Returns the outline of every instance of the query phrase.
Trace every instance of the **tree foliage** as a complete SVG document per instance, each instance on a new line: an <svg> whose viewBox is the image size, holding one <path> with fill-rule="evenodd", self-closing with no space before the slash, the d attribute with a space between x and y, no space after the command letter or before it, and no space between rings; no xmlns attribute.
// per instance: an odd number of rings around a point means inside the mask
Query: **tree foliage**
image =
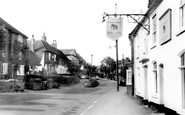
<svg viewBox="0 0 185 115"><path fill-rule="evenodd" d="M97 66L89 64L90 63L86 63L84 66L84 68L86 72L85 74L87 74L89 76L95 76L97 73Z"/></svg>
<svg viewBox="0 0 185 115"><path fill-rule="evenodd" d="M109 57L105 57L101 62L100 68L100 72L104 74L106 76L111 78L115 73L116 69L116 61L112 58L108 56Z"/></svg>
<svg viewBox="0 0 185 115"><path fill-rule="evenodd" d="M76 75L81 71L80 68L81 66L80 65L76 63L71 61L72 62L68 62L67 64L68 70L68 72L72 74L76 74Z"/></svg>
<svg viewBox="0 0 185 115"><path fill-rule="evenodd" d="M0 50L1 50L5 47L6 43L6 39L8 35L8 33L4 26L0 26Z"/></svg>
<svg viewBox="0 0 185 115"><path fill-rule="evenodd" d="M6 44L6 40L8 36L8 32L5 28L4 26L0 26L0 53L2 54L5 46ZM0 55L0 61L3 61L3 57L4 56Z"/></svg>

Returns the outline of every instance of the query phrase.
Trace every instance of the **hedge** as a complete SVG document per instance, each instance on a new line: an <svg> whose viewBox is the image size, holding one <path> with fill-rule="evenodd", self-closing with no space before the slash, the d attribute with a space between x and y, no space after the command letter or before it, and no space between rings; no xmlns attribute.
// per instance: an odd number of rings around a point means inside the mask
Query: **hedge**
<svg viewBox="0 0 185 115"><path fill-rule="evenodd" d="M14 79L9 79L11 80L4 80L0 81L0 92L18 92L19 91L24 92L24 85L25 85L23 81L19 81Z"/></svg>
<svg viewBox="0 0 185 115"><path fill-rule="evenodd" d="M65 74L61 75L29 75L25 76L25 80L26 84L25 86L27 89L38 90L48 89L55 88L59 88L60 86L60 84L71 84L75 83L75 84L79 82L79 78L76 76L74 75Z"/></svg>

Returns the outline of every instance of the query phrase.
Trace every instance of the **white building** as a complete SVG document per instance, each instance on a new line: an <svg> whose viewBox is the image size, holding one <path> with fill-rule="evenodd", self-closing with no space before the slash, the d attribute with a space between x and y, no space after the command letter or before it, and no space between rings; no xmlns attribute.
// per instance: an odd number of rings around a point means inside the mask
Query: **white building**
<svg viewBox="0 0 185 115"><path fill-rule="evenodd" d="M132 55L134 63L133 67L134 75L134 83L135 95L142 97L143 99L160 105L164 105L166 107L175 111L180 114L185 114L185 44L184 46L185 40L185 0L149 0L149 8L146 14L147 16L142 19L140 24L137 25L133 31L129 34L129 38L132 44L133 51ZM150 32L143 28L145 26Z"/></svg>

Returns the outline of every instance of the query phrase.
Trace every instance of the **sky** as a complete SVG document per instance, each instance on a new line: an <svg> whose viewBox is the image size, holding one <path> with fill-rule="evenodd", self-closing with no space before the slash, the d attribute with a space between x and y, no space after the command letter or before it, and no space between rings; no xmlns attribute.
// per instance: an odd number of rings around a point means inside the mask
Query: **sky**
<svg viewBox="0 0 185 115"><path fill-rule="evenodd" d="M115 42L110 39L106 37L106 22L102 23L102 16L104 12L111 14L115 12L115 5L117 2L117 13L144 13L146 12L148 0L0 0L1 5L0 10L0 17L7 21L11 25L29 37L30 41L33 34L36 40L41 40L44 32L46 36L48 43L52 43L53 39L57 41L57 49L74 49L87 61L85 62L91 63L92 58L92 65L100 65L100 62L104 57L109 56L116 59L116 53ZM131 54L130 41L129 43L128 35L134 28L136 24L127 22L133 21L124 16L123 19L123 36L118 39L118 59L129 57L130 58Z"/></svg>

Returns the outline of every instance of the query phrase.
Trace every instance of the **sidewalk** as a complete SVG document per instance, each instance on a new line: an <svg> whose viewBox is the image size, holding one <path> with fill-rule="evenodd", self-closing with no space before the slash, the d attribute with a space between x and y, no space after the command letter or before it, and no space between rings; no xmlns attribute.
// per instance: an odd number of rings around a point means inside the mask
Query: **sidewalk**
<svg viewBox="0 0 185 115"><path fill-rule="evenodd" d="M105 95L97 100L90 106L88 108L85 112L80 115L154 115L151 110L145 107L138 102L140 101L138 101L132 97L127 95L126 92L126 87L120 87L120 91L118 92L115 90L106 95Z"/></svg>

